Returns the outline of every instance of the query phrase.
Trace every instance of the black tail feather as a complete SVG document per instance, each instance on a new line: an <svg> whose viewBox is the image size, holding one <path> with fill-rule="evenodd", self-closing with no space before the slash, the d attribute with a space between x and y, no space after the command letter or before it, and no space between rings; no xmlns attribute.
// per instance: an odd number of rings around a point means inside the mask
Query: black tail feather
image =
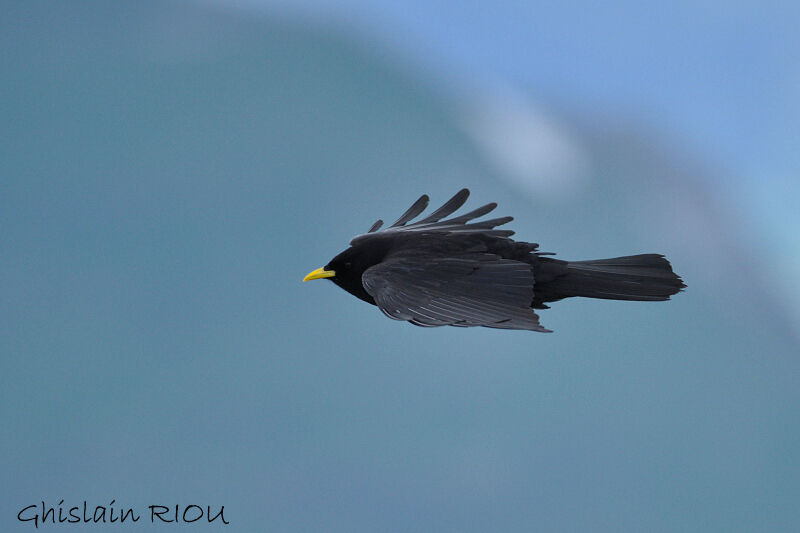
<svg viewBox="0 0 800 533"><path fill-rule="evenodd" d="M668 260L661 254L643 254L608 259L568 262L566 266L566 273L547 283L542 288L541 303L554 301L573 296L619 300L646 301L662 301L686 287L681 278L674 273Z"/></svg>

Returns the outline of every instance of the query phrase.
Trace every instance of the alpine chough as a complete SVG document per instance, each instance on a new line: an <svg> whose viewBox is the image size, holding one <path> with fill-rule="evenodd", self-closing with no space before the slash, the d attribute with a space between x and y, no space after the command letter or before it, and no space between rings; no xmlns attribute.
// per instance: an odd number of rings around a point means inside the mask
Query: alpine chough
<svg viewBox="0 0 800 533"><path fill-rule="evenodd" d="M495 228L514 220L509 216L479 221L473 221L496 209L497 203L490 203L460 216L447 218L464 204L469 195L469 189L462 189L442 206L421 220L409 223L424 211L430 201L427 195L422 196L388 228L381 230L382 220L375 222L366 233L353 238L349 247L331 260L327 265L308 274L303 281L326 278L360 299L377 306L388 317L426 327L445 326L472 327L476 326L550 332L541 325L534 309L548 309L548 303L575 296L616 300L663 301L686 286L662 254L646 254L587 261L566 261L553 258L553 254L538 251L538 244L512 240L513 231Z"/></svg>

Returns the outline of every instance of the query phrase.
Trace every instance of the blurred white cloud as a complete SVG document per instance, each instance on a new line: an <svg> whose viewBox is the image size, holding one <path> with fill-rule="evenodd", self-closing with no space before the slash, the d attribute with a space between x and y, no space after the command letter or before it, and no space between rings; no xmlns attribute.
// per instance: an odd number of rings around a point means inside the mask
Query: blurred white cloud
<svg viewBox="0 0 800 533"><path fill-rule="evenodd" d="M497 85L494 89L484 91L470 100L471 105L465 106L458 117L467 133L481 150L486 160L501 174L532 195L538 197L544 196L550 199L563 199L576 193L589 177L591 170L590 156L581 146L577 138L573 137L557 120L549 116L521 92L510 87Z"/></svg>

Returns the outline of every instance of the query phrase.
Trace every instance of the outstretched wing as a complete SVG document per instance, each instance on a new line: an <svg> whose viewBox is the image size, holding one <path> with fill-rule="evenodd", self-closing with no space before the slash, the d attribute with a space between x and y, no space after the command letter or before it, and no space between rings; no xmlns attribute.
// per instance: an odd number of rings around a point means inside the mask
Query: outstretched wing
<svg viewBox="0 0 800 533"><path fill-rule="evenodd" d="M379 231L384 222L381 220L376 221L370 228L367 233L356 237L351 242L351 246L370 238L375 234L387 235L392 233L435 232L447 233L454 232L478 232L497 237L509 237L515 233L510 230L498 230L493 228L511 222L514 218L509 216L469 223L474 219L486 215L497 207L497 203L489 203L465 214L450 219L446 219L464 204L469 196L469 190L465 188L461 190L442 206L426 217L416 222L409 223L423 212L429 203L429 198L426 194L422 196L390 226Z"/></svg>
<svg viewBox="0 0 800 533"><path fill-rule="evenodd" d="M408 321L421 326L440 326L449 325L463 327L485 326L495 328L528 330L544 332L550 331L540 325L538 316L532 311L534 277L530 265L516 261L503 259L493 254L485 253L464 254L459 256L435 257L406 253L392 257L366 270L362 277L362 284L381 310L390 318Z"/></svg>

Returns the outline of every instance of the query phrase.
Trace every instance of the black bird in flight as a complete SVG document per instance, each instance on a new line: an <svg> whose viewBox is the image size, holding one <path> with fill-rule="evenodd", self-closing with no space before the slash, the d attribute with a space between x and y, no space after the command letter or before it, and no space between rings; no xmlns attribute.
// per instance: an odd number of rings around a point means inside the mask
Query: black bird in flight
<svg viewBox="0 0 800 533"><path fill-rule="evenodd" d="M441 207L417 222L408 223L424 211L430 199L424 194L390 227L379 231L383 220L376 221L367 232L352 239L351 246L332 259L327 265L308 274L303 281L327 278L358 298L377 306L390 318L426 327L445 326L471 327L478 326L546 332L533 309L548 309L548 303L575 296L617 300L662 301L686 287L662 254L647 254L588 261L566 261L548 257L554 254L537 251L538 244L512 240L513 231L494 228L512 221L512 216L471 222L495 209L498 204L490 203L460 216L445 219L463 205L470 194L468 189L462 189Z"/></svg>

